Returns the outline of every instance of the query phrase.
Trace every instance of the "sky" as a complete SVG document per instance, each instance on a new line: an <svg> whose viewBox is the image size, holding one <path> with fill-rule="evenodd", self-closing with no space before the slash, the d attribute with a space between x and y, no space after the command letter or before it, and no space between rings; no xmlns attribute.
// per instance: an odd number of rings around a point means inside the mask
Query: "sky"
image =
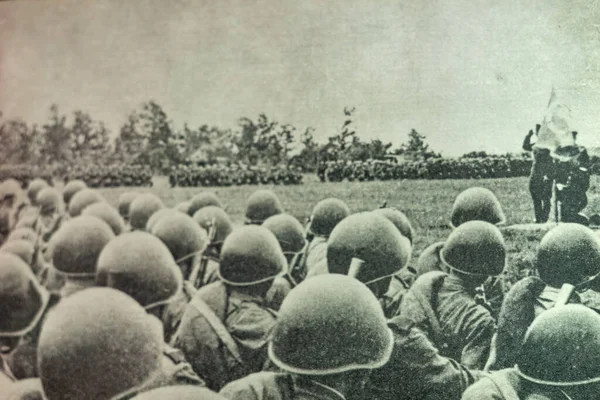
<svg viewBox="0 0 600 400"><path fill-rule="evenodd" d="M218 1L200 0L18 0L0 2L0 110L5 118L19 118L40 124L48 118L50 105L54 103L65 113L80 109L105 122L115 136L129 113L151 98L163 107L177 128L207 124L234 129L240 116L256 118L260 112L280 122L293 124L301 131L312 126L319 142L338 132L344 119L343 107L356 107L355 122L358 135L365 140L377 138L398 145L405 141L412 127L426 136L432 149L450 157L476 150L498 153L519 152L524 135L543 119L552 87L558 99L572 109L571 129L580 131L580 143L590 146L600 145L600 0L473 0L327 0L222 0Z"/></svg>

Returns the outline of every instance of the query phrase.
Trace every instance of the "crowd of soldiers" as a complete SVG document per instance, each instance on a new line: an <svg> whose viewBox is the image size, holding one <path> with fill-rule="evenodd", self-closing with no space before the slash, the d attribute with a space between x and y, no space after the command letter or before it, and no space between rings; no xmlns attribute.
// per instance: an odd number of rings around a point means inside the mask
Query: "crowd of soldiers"
<svg viewBox="0 0 600 400"><path fill-rule="evenodd" d="M240 185L273 184L281 184L286 185L297 184L301 184L303 177L301 171L294 167L283 167L279 166L267 167L249 167L236 164L228 166L221 165L193 166L182 165L174 169L170 172L169 179L171 187L223 186Z"/></svg>
<svg viewBox="0 0 600 400"><path fill-rule="evenodd" d="M153 173L149 166L118 164L111 165L82 165L67 171L65 175L65 182L72 180L84 180L88 186L93 188L102 187L119 187L128 186L145 187L152 186L152 181Z"/></svg>
<svg viewBox="0 0 600 400"><path fill-rule="evenodd" d="M330 161L318 164L317 175L322 182L339 182L344 180L351 181L390 180L411 179L472 179L497 178L527 176L531 167L532 161L528 158L488 157L484 158L466 158L454 159L434 158L420 161L395 163L390 161L379 160L355 161Z"/></svg>
<svg viewBox="0 0 600 400"><path fill-rule="evenodd" d="M204 191L170 209L153 193L123 192L116 208L82 181L69 181L61 192L42 180L33 180L24 192L15 180L1 183L0 231L0 399L87 399L287 399L597 399L600 381L600 240L592 230L579 224L562 223L548 231L537 247L535 274L508 286L500 279L505 270L507 249L500 226L507 222L502 206L492 191L475 186L457 196L451 211L451 232L443 242L431 244L411 263L412 245L417 233L403 211L390 207L353 213L342 199L329 198L316 202L306 227L285 211L279 198L270 190L258 190L247 199L244 225L235 226L216 194Z"/></svg>

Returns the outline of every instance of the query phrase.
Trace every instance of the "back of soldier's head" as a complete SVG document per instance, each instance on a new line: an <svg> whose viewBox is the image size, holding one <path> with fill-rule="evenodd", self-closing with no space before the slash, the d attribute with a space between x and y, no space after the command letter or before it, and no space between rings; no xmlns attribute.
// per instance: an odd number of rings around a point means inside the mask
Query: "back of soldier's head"
<svg viewBox="0 0 600 400"><path fill-rule="evenodd" d="M161 208L152 214L148 220L146 224L145 230L151 233L157 223L164 218L167 217L167 219L174 215L178 214L178 211L168 208Z"/></svg>
<svg viewBox="0 0 600 400"><path fill-rule="evenodd" d="M38 235L32 228L28 227L21 227L13 230L8 236L7 241L15 240L19 240L23 239L28 241L34 245L37 241Z"/></svg>
<svg viewBox="0 0 600 400"><path fill-rule="evenodd" d="M341 275L332 274L307 279L292 290L282 303L269 347L269 357L276 366L287 372L303 375L331 375L356 370L365 370L379 368L389 360L393 345L393 337L378 301L367 287L353 278Z"/></svg>
<svg viewBox="0 0 600 400"><path fill-rule="evenodd" d="M103 249L98 259L96 278L96 285L111 287L125 292L136 300L147 309L167 304L181 289L183 279L181 272L168 248L160 239L147 232L136 231L123 234L112 239Z"/></svg>
<svg viewBox="0 0 600 400"><path fill-rule="evenodd" d="M132 228L136 230L145 230L147 222L152 215L153 214L164 207L162 200L157 196L151 193L143 193L134 198L130 205L129 212L129 222Z"/></svg>
<svg viewBox="0 0 600 400"><path fill-rule="evenodd" d="M175 212L176 213L168 218L164 218L157 222L152 229L151 233L163 241L169 250L178 264L184 262L188 265L196 254L200 253L206 247L208 239L206 231L199 226L192 218L183 213Z"/></svg>
<svg viewBox="0 0 600 400"><path fill-rule="evenodd" d="M75 193L68 205L68 210L70 217L74 217L79 216L84 209L90 205L95 203L105 201L103 197L96 190L85 188Z"/></svg>
<svg viewBox="0 0 600 400"><path fill-rule="evenodd" d="M40 207L40 215L49 215L58 212L62 211L61 203L62 203L60 194L54 187L46 186L37 192L36 200L35 204Z"/></svg>
<svg viewBox="0 0 600 400"><path fill-rule="evenodd" d="M410 242L407 238L403 237L390 221L381 215L371 212L364 212L351 215L340 222L330 234L327 244L327 265L330 273L343 274L350 274L361 282L368 283L388 277L399 271L408 263L411 253L411 247ZM354 258L364 263L359 269L350 269Z"/></svg>
<svg viewBox="0 0 600 400"><path fill-rule="evenodd" d="M123 293L109 288L88 288L61 300L55 308L49 313L40 333L38 349L38 365L44 392L48 400L109 399L118 394L141 385L152 377L160 368L163 355L163 330L159 321L147 314L145 310L131 298Z"/></svg>
<svg viewBox="0 0 600 400"><path fill-rule="evenodd" d="M28 184L27 191L27 196L29 200L32 205L37 205L37 196L40 191L46 187L48 187L48 183L44 180L40 178L35 178Z"/></svg>
<svg viewBox="0 0 600 400"><path fill-rule="evenodd" d="M129 191L120 195L118 201L118 211L121 216L125 221L129 221L129 211L131 203L140 193L133 191Z"/></svg>
<svg viewBox="0 0 600 400"><path fill-rule="evenodd" d="M228 285L234 287L248 287L268 282L272 282L276 276L285 271L287 267L286 259L276 238L269 230L261 226L248 225L233 230L231 234L225 239L221 252L218 273L219 278Z"/></svg>
<svg viewBox="0 0 600 400"><path fill-rule="evenodd" d="M278 197L270 190L258 190L248 197L245 216L246 218L246 224L251 224L260 225L268 218L283 212L283 207Z"/></svg>
<svg viewBox="0 0 600 400"><path fill-rule="evenodd" d="M211 245L221 245L233 229L233 223L230 217L222 208L214 206L207 206L197 211L193 216L194 221L209 234L212 234L211 241Z"/></svg>
<svg viewBox="0 0 600 400"><path fill-rule="evenodd" d="M187 212L189 216L193 216L197 211L205 207L212 206L223 208L223 205L220 200L215 193L211 192L203 192L192 197Z"/></svg>
<svg viewBox="0 0 600 400"><path fill-rule="evenodd" d="M0 252L7 252L16 255L24 261L27 265L31 267L33 263L34 259L35 249L33 244L29 240L23 239L16 239L5 242L0 248Z"/></svg>
<svg viewBox="0 0 600 400"><path fill-rule="evenodd" d="M592 230L581 225L570 223L564 223L550 230L542 239L538 248L535 264L540 277L546 284L559 289L565 282L576 286L582 283L587 279L600 273L600 244L597 237Z"/></svg>
<svg viewBox="0 0 600 400"><path fill-rule="evenodd" d="M301 223L294 217L288 214L279 214L268 218L261 225L271 231L277 239L288 262L298 253L302 251L306 244L306 240L304 236L304 230Z"/></svg>
<svg viewBox="0 0 600 400"><path fill-rule="evenodd" d="M451 215L451 225L455 228L459 226L464 222L476 220L483 221L496 225L504 224L506 220L502 207L496 196L491 190L480 187L473 187L465 190L457 196L453 205Z"/></svg>
<svg viewBox="0 0 600 400"><path fill-rule="evenodd" d="M309 226L309 232L317 236L328 237L337 224L345 218L350 215L350 211L347 205L342 200L335 198L328 198L318 202L313 209Z"/></svg>
<svg viewBox="0 0 600 400"><path fill-rule="evenodd" d="M118 212L114 207L105 202L98 202L100 203L95 203L87 207L82 211L82 215L87 215L92 216L98 218L102 220L110 226L115 235L118 235L122 233L125 227L125 223L123 219Z"/></svg>
<svg viewBox="0 0 600 400"><path fill-rule="evenodd" d="M409 220L405 214L396 208L388 207L383 208L375 209L374 212L382 215L392 222L396 227L401 234L408 239L413 244L414 230Z"/></svg>
<svg viewBox="0 0 600 400"><path fill-rule="evenodd" d="M85 182L81 180L72 180L67 183L63 189L63 200L64 204L68 206L73 196L79 191L88 187Z"/></svg>

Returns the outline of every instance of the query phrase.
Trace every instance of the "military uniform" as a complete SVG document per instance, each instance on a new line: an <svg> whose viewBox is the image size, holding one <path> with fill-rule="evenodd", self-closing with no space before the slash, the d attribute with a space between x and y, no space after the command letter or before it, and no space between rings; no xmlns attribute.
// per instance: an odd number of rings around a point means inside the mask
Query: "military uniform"
<svg viewBox="0 0 600 400"><path fill-rule="evenodd" d="M315 236L308 246L305 255L305 269L307 274L310 274L313 268L327 258L327 238L320 236Z"/></svg>
<svg viewBox="0 0 600 400"><path fill-rule="evenodd" d="M557 201L561 203L560 213L561 211L560 220L563 222L581 222L582 218L579 213L587 204L587 197L586 193L590 185L590 176L589 169L590 163L589 156L585 147L579 146L565 146L554 150L558 154L565 154L565 157L557 156L555 160L555 178L557 186Z"/></svg>
<svg viewBox="0 0 600 400"><path fill-rule="evenodd" d="M399 321L404 320L407 327L413 324L423 330L438 349L441 355L457 360L469 368L478 369L483 369L488 358L492 338L495 332L495 322L488 310L474 301L474 294L470 293L459 278L439 272L431 272L419 277L408 292L403 297Z"/></svg>
<svg viewBox="0 0 600 400"><path fill-rule="evenodd" d="M197 291L189 281L184 281L182 289L175 297L172 301L168 303L163 311L161 320L163 324L165 342L170 343L172 337L177 330L181 322L181 319L184 313L185 309L196 293Z"/></svg>
<svg viewBox="0 0 600 400"><path fill-rule="evenodd" d="M532 131L525 138L523 144L523 150L528 151L532 151L533 155L533 163L531 169L529 181L529 188L533 202L536 223L544 223L548 220L551 206L552 189L553 181L553 162L549 149L537 147L531 144Z"/></svg>
<svg viewBox="0 0 600 400"><path fill-rule="evenodd" d="M275 322L275 312L262 307L260 299L247 296L230 296L223 282L216 282L200 289L186 308L178 331L173 339L173 345L181 349L197 374L206 380L208 388L219 390L227 383L262 369L267 359L267 346L268 336Z"/></svg>
<svg viewBox="0 0 600 400"><path fill-rule="evenodd" d="M219 393L230 400L343 400L347 400L341 393L334 389L306 377L285 373L259 372L228 384Z"/></svg>

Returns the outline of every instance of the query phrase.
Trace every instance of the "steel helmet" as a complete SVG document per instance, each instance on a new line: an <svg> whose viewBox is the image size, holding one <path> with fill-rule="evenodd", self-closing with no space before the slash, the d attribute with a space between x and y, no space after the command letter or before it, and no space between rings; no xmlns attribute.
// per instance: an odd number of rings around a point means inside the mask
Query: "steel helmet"
<svg viewBox="0 0 600 400"><path fill-rule="evenodd" d="M28 227L21 227L17 228L10 233L6 241L10 241L15 240L24 239L32 243L32 244L36 244L38 236L36 232L32 228Z"/></svg>
<svg viewBox="0 0 600 400"><path fill-rule="evenodd" d="M362 212L347 217L338 224L331 233L327 242L327 266L330 273L346 275L352 273L353 277L365 283L391 276L407 265L411 255L411 246L409 240L400 234L392 222L380 215L372 212ZM354 257L364 262L363 267L360 271L349 271Z"/></svg>
<svg viewBox="0 0 600 400"><path fill-rule="evenodd" d="M115 236L109 225L98 218L91 216L80 216L66 221L51 238L49 243L49 247L52 257L52 262L55 269L66 275L75 277L94 276L96 272L96 267L98 259L102 250Z"/></svg>
<svg viewBox="0 0 600 400"><path fill-rule="evenodd" d="M402 235L408 239L413 244L414 231L412 226L409 220L406 215L402 212L394 208L387 208L380 208L373 211L381 215L382 215L392 222Z"/></svg>
<svg viewBox="0 0 600 400"><path fill-rule="evenodd" d="M40 285L30 268L22 259L15 255L7 252L0 252L0 280L2 284L0 288L0 337L20 337L32 330L40 320L49 301L49 296L45 289Z"/></svg>
<svg viewBox="0 0 600 400"><path fill-rule="evenodd" d="M273 363L284 371L304 375L326 375L361 369L374 369L383 366L390 358L393 346L393 336L378 300L366 286L351 277L333 274L306 279L291 291L282 303L269 345L269 356Z"/></svg>
<svg viewBox="0 0 600 400"><path fill-rule="evenodd" d="M44 180L40 178L36 178L31 181L28 185L27 190L27 195L29 200L32 205L38 205L37 200L38 193L44 188L48 187L48 183Z"/></svg>
<svg viewBox="0 0 600 400"><path fill-rule="evenodd" d="M144 392L143 392L132 398L132 400L212 400L227 400L222 396L206 388L198 387L190 385L180 385L178 386L171 386L163 387Z"/></svg>
<svg viewBox="0 0 600 400"><path fill-rule="evenodd" d="M134 198L130 205L129 214L129 220L130 224L133 229L144 230L148 220L151 216L153 214L164 207L162 200L156 195L149 193L144 193Z"/></svg>
<svg viewBox="0 0 600 400"><path fill-rule="evenodd" d="M29 241L25 239L16 239L5 242L0 248L0 252L7 252L16 255L24 261L27 265L31 267L33 262L35 251L34 245Z"/></svg>
<svg viewBox="0 0 600 400"><path fill-rule="evenodd" d="M182 274L169 250L161 240L147 232L136 231L123 234L114 238L105 246L100 255L97 265L96 284L100 286L107 286L123 291L138 301L141 305L147 309L168 303L178 294L181 289L183 282Z"/></svg>
<svg viewBox="0 0 600 400"><path fill-rule="evenodd" d="M221 280L232 286L248 286L272 280L287 268L287 261L275 236L267 229L261 226L248 225L235 230L225 239L221 252L218 273Z"/></svg>
<svg viewBox="0 0 600 400"><path fill-rule="evenodd" d="M179 203L173 208L176 210L183 213L188 214L188 211L191 204L191 201L184 201Z"/></svg>
<svg viewBox="0 0 600 400"><path fill-rule="evenodd" d="M490 223L482 221L469 221L462 224L451 233L445 243L440 253L441 261L449 268L462 274L476 276L494 276L498 275L503 271L506 261L506 248L503 236L499 229Z"/></svg>
<svg viewBox="0 0 600 400"><path fill-rule="evenodd" d="M221 202L215 193L211 192L205 192L196 195L190 200L190 204L187 212L189 216L193 216L197 211L205 207L210 206L215 206L220 208L224 208Z"/></svg>
<svg viewBox="0 0 600 400"><path fill-rule="evenodd" d="M152 214L148 220L146 224L146 229L144 229L148 232L151 232L155 225L161 220L165 217L169 218L179 213L176 210L168 208L162 208Z"/></svg>
<svg viewBox="0 0 600 400"><path fill-rule="evenodd" d="M277 239L281 247L284 254L291 253L298 253L305 247L306 241L301 223L294 217L288 214L279 214L268 218L261 225L271 231Z"/></svg>
<svg viewBox="0 0 600 400"><path fill-rule="evenodd" d="M211 243L215 244L223 242L233 229L233 223L227 213L221 208L214 206L209 206L199 210L194 214L193 218L202 228L208 232L210 232L212 227L215 231L215 236Z"/></svg>
<svg viewBox="0 0 600 400"><path fill-rule="evenodd" d="M559 288L565 283L577 285L589 278L600 273L600 242L592 230L579 224L571 223L565 223L557 226L546 233L539 244L535 265L541 279L548 285Z"/></svg>
<svg viewBox="0 0 600 400"><path fill-rule="evenodd" d="M151 233L163 241L171 253L177 263L191 257L200 252L206 247L208 239L206 231L202 228L189 216L175 211L174 214L168 218L164 218L157 222L152 229Z"/></svg>
<svg viewBox="0 0 600 400"><path fill-rule="evenodd" d="M163 357L163 329L158 319L147 314L145 310L130 297L116 290L108 288L88 288L61 300L48 316L41 329L38 348L38 364L44 392L48 400L71 400L90 399L107 400L116 395L144 383L161 368Z"/></svg>
<svg viewBox="0 0 600 400"><path fill-rule="evenodd" d="M39 378L29 378L27 379L17 380L10 385L7 389L6 397L3 397L3 400L46 400L43 393L43 389Z"/></svg>
<svg viewBox="0 0 600 400"><path fill-rule="evenodd" d="M129 217L129 211L131 203L139 194L138 192L131 191L123 193L119 196L118 203L118 209L119 213L124 220L128 221Z"/></svg>
<svg viewBox="0 0 600 400"><path fill-rule="evenodd" d="M88 188L86 184L83 180L72 180L67 183L63 189L63 200L64 204L68 205L75 194L81 190Z"/></svg>
<svg viewBox="0 0 600 400"><path fill-rule="evenodd" d="M70 217L75 217L79 216L84 209L88 206L95 203L105 201L103 197L97 191L90 189L86 188L81 190L74 194L69 203L68 210Z"/></svg>
<svg viewBox="0 0 600 400"><path fill-rule="evenodd" d="M600 316L592 310L582 305L568 304L549 309L537 317L528 329L520 351L518 355L517 369L521 377L528 381L543 385L558 386L573 386L600 382L600 365L597 361L600 357Z"/></svg>
<svg viewBox="0 0 600 400"><path fill-rule="evenodd" d="M343 201L336 198L328 198L317 203L313 209L311 219L309 226L309 232L317 236L328 237L336 225L345 218L350 215L350 211L347 205Z"/></svg>
<svg viewBox="0 0 600 400"><path fill-rule="evenodd" d="M36 200L35 204L39 205L41 214L46 215L54 213L59 211L61 206L62 200L60 194L57 190L52 187L46 186L40 190L37 194Z"/></svg>
<svg viewBox="0 0 600 400"><path fill-rule="evenodd" d="M279 199L271 190L258 190L248 197L245 216L246 216L246 224L261 224L268 218L274 215L280 214L283 212L283 208Z"/></svg>
<svg viewBox="0 0 600 400"><path fill-rule="evenodd" d="M102 220L110 226L114 234L118 235L122 233L125 227L125 224L123 219L115 208L108 204L109 203L102 202L98 203L95 203L87 207L82 211L81 216L92 216Z"/></svg>
<svg viewBox="0 0 600 400"><path fill-rule="evenodd" d="M473 187L465 190L459 194L456 198L452 208L451 219L451 225L455 228L459 226L464 222L476 220L485 221L495 225L500 225L506 223L506 218L501 205L494 193L488 189L480 187Z"/></svg>
<svg viewBox="0 0 600 400"><path fill-rule="evenodd" d="M2 198L11 197L16 197L22 193L22 187L20 183L16 180L11 178L11 179L4 180L0 186L0 191L2 195Z"/></svg>

